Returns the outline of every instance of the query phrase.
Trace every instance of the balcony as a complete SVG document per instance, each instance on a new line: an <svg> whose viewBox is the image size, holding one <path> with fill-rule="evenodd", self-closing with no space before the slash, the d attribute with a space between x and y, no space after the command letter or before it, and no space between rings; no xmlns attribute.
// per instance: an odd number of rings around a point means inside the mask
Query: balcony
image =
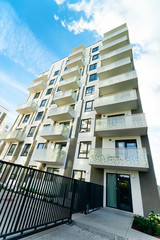
<svg viewBox="0 0 160 240"><path fill-rule="evenodd" d="M116 49L121 48L129 44L128 36L124 36L120 38L118 38L118 39L111 42L107 44L101 46L100 50L100 54L103 55L115 50L118 50Z"/></svg>
<svg viewBox="0 0 160 240"><path fill-rule="evenodd" d="M96 120L96 125L95 132L101 137L108 137L127 136L142 136L147 134L147 125L146 121L145 116L142 112L141 114L137 114L125 116L110 117Z"/></svg>
<svg viewBox="0 0 160 240"><path fill-rule="evenodd" d="M24 114L33 112L37 110L38 108L38 104L32 101L19 105L18 106L18 107L16 111L21 114Z"/></svg>
<svg viewBox="0 0 160 240"><path fill-rule="evenodd" d="M76 58L82 56L80 57L84 58L84 54L85 48L84 44L83 44L79 46L73 49L72 48L72 53L69 55L68 60L70 61Z"/></svg>
<svg viewBox="0 0 160 240"><path fill-rule="evenodd" d="M129 57L124 59L113 63L102 67L98 69L97 70L98 75L99 79L100 80L116 76L117 75L123 74L132 70L133 70L132 67L132 63L130 58Z"/></svg>
<svg viewBox="0 0 160 240"><path fill-rule="evenodd" d="M35 93L43 90L47 87L47 84L42 80L40 81L35 83L31 85L28 89L31 93Z"/></svg>
<svg viewBox="0 0 160 240"><path fill-rule="evenodd" d="M23 131L21 130L14 130L12 131L3 133L0 137L0 139L4 141L5 142L23 142L25 137L25 135Z"/></svg>
<svg viewBox="0 0 160 240"><path fill-rule="evenodd" d="M102 40L102 44L104 45L110 43L110 42L118 39L119 38L124 37L122 36L127 36L128 38L128 29L126 25L127 24L124 24L120 26L108 32L107 31L104 35L104 38Z"/></svg>
<svg viewBox="0 0 160 240"><path fill-rule="evenodd" d="M126 111L130 110L137 109L137 97L136 90L129 90L131 91L127 91L118 93L111 95L110 95L96 99L95 102L94 107L97 113L100 114L111 113L115 112Z"/></svg>
<svg viewBox="0 0 160 240"><path fill-rule="evenodd" d="M76 66L78 66L80 68L84 67L84 61L82 57L83 56L78 56L80 57L75 58L72 60L68 61L66 65L68 69L72 68Z"/></svg>
<svg viewBox="0 0 160 240"><path fill-rule="evenodd" d="M106 54L101 56L101 65L104 66L108 64L110 64L123 59L129 57L130 59L134 58L132 56L132 48L130 44L128 45L123 47L115 50Z"/></svg>
<svg viewBox="0 0 160 240"><path fill-rule="evenodd" d="M42 75L32 81L37 82L38 82L42 80L46 82L50 79L49 78L47 75Z"/></svg>
<svg viewBox="0 0 160 240"><path fill-rule="evenodd" d="M75 112L73 108L73 107L70 106L70 105L67 105L63 106L55 108L51 108L49 111L49 112L48 116L54 121L65 121L70 120L74 118Z"/></svg>
<svg viewBox="0 0 160 240"><path fill-rule="evenodd" d="M56 93L53 100L54 100L54 101L57 105L58 106L69 104L71 104L75 103L75 102L77 98L75 91L74 93L73 90L69 90L69 91L62 92L60 93Z"/></svg>
<svg viewBox="0 0 160 240"><path fill-rule="evenodd" d="M98 85L100 93L101 96L113 93L118 92L125 90L134 89L138 87L138 83L136 71L131 71L124 74L123 74L110 78L99 81Z"/></svg>
<svg viewBox="0 0 160 240"><path fill-rule="evenodd" d="M80 82L78 78L76 77L72 77L74 78L71 78L64 80L59 83L59 86L62 91L67 91L71 89L74 90L78 89L80 86Z"/></svg>
<svg viewBox="0 0 160 240"><path fill-rule="evenodd" d="M66 153L65 152L58 149L36 149L33 155L32 160L33 160L40 163L54 165L63 165L64 163Z"/></svg>
<svg viewBox="0 0 160 240"><path fill-rule="evenodd" d="M121 169L127 170L144 171L148 171L149 168L147 155L146 150L145 148L134 148L130 149L124 148L114 148L110 149L105 148L101 149L102 148L92 149L90 150L89 159L89 164L96 168L102 168Z"/></svg>
<svg viewBox="0 0 160 240"><path fill-rule="evenodd" d="M81 75L80 70L78 66L77 66L75 67L74 67L70 69L63 71L62 76L63 79L65 80L69 78L75 77L79 78Z"/></svg>
<svg viewBox="0 0 160 240"><path fill-rule="evenodd" d="M61 125L53 126L43 127L42 131L40 132L40 136L45 139L47 140L62 141L66 140L68 138L69 132L69 128L65 126L62 123Z"/></svg>

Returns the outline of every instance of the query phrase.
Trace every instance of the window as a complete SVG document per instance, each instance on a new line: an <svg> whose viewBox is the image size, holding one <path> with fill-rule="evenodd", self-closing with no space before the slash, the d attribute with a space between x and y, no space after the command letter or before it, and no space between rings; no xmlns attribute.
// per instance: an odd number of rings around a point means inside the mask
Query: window
<svg viewBox="0 0 160 240"><path fill-rule="evenodd" d="M35 121L41 120L42 118L43 112L38 112L37 116L36 117Z"/></svg>
<svg viewBox="0 0 160 240"><path fill-rule="evenodd" d="M67 69L69 68L65 67L64 71L69 70Z"/></svg>
<svg viewBox="0 0 160 240"><path fill-rule="evenodd" d="M94 110L93 103L95 101L91 100L93 101L87 101L85 105L85 112L93 111Z"/></svg>
<svg viewBox="0 0 160 240"><path fill-rule="evenodd" d="M47 124L43 125L43 127L48 127L52 125L50 124Z"/></svg>
<svg viewBox="0 0 160 240"><path fill-rule="evenodd" d="M47 99L45 99L41 101L40 107L44 107L46 103Z"/></svg>
<svg viewBox="0 0 160 240"><path fill-rule="evenodd" d="M95 88L95 86L91 86L86 88L85 96L91 95L94 94Z"/></svg>
<svg viewBox="0 0 160 240"><path fill-rule="evenodd" d="M16 166L15 166L11 174L10 179L15 180L20 170L20 168Z"/></svg>
<svg viewBox="0 0 160 240"><path fill-rule="evenodd" d="M38 143L37 148L38 149L44 149L46 144L44 143Z"/></svg>
<svg viewBox="0 0 160 240"><path fill-rule="evenodd" d="M47 89L46 95L52 94L51 93L53 88L49 88L51 89Z"/></svg>
<svg viewBox="0 0 160 240"><path fill-rule="evenodd" d="M99 50L99 46L96 47L92 49L92 53L93 53Z"/></svg>
<svg viewBox="0 0 160 240"><path fill-rule="evenodd" d="M40 93L41 92L37 92L34 97L33 99L35 99L39 97Z"/></svg>
<svg viewBox="0 0 160 240"><path fill-rule="evenodd" d="M59 174L59 170L60 169L56 168L47 167L47 168L44 180L49 181L53 181L54 179L54 175L51 175L54 174ZM51 174L49 174L50 172Z"/></svg>
<svg viewBox="0 0 160 240"><path fill-rule="evenodd" d="M99 54L94 55L92 57L92 61L95 60L99 58Z"/></svg>
<svg viewBox="0 0 160 240"><path fill-rule="evenodd" d="M55 84L54 83L55 79L51 79L53 80L50 80L49 85Z"/></svg>
<svg viewBox="0 0 160 240"><path fill-rule="evenodd" d="M28 133L27 137L32 137L36 128L36 126L32 126L34 127L31 127Z"/></svg>
<svg viewBox="0 0 160 240"><path fill-rule="evenodd" d="M85 120L81 120L80 132L89 132L91 127L91 119L83 119Z"/></svg>
<svg viewBox="0 0 160 240"><path fill-rule="evenodd" d="M60 70L56 70L58 71L55 71L54 76L58 75Z"/></svg>
<svg viewBox="0 0 160 240"><path fill-rule="evenodd" d="M85 181L86 173L86 171L80 171L74 170L73 173L73 178L78 180Z"/></svg>
<svg viewBox="0 0 160 240"><path fill-rule="evenodd" d="M64 80L62 76L60 79L60 81L63 81Z"/></svg>
<svg viewBox="0 0 160 240"><path fill-rule="evenodd" d="M58 92L62 91L61 90L58 86L57 91Z"/></svg>
<svg viewBox="0 0 160 240"><path fill-rule="evenodd" d="M3 167L3 163L0 163L0 173L2 173Z"/></svg>
<svg viewBox="0 0 160 240"><path fill-rule="evenodd" d="M31 144L25 144L21 154L21 156L27 156L28 153L31 146Z"/></svg>
<svg viewBox="0 0 160 240"><path fill-rule="evenodd" d="M80 142L80 144L78 158L88 158L89 150L90 150L91 142Z"/></svg>
<svg viewBox="0 0 160 240"><path fill-rule="evenodd" d="M7 156L12 156L13 153L16 147L16 144L12 144L7 154Z"/></svg>
<svg viewBox="0 0 160 240"><path fill-rule="evenodd" d="M56 103L53 101L52 100L51 105Z"/></svg>
<svg viewBox="0 0 160 240"><path fill-rule="evenodd" d="M28 120L30 116L30 113L29 115L25 115L24 120L23 118L23 123L26 123Z"/></svg>
<svg viewBox="0 0 160 240"><path fill-rule="evenodd" d="M89 70L90 71L97 68L97 63L90 65Z"/></svg>
<svg viewBox="0 0 160 240"><path fill-rule="evenodd" d="M89 78L89 82L97 80L97 73L93 74L91 74Z"/></svg>

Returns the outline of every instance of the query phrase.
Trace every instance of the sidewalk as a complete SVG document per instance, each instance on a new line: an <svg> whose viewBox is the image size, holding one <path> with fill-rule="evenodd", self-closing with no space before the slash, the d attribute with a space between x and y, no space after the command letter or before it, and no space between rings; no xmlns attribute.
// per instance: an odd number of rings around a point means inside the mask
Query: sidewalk
<svg viewBox="0 0 160 240"><path fill-rule="evenodd" d="M135 230L131 229L133 214L118 210L114 209L106 208L101 209L89 214L90 215L77 214L73 216L73 223L69 225L68 224L57 227L28 237L23 239L30 240L87 240L157 240L157 238L148 235Z"/></svg>

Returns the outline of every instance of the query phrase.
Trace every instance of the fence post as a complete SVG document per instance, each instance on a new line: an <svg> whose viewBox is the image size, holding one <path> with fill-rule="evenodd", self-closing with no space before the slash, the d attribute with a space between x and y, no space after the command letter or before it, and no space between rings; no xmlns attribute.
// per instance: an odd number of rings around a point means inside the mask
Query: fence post
<svg viewBox="0 0 160 240"><path fill-rule="evenodd" d="M69 218L69 223L73 222L72 221L72 216L74 205L75 195L76 191L77 183L75 179L72 179L73 188L72 192L72 196L70 209Z"/></svg>

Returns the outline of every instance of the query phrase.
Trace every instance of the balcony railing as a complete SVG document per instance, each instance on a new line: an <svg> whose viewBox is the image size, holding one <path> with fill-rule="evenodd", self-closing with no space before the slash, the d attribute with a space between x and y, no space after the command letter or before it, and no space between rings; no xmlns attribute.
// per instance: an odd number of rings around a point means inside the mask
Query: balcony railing
<svg viewBox="0 0 160 240"><path fill-rule="evenodd" d="M129 44L129 41L127 36L123 36L123 37L117 39L109 43L102 46L101 46L100 50L100 54L102 55L110 52L122 47L127 46L125 45Z"/></svg>
<svg viewBox="0 0 160 240"><path fill-rule="evenodd" d="M104 66L120 60L128 57L132 58L132 48L130 44L121 48L119 48L106 54L101 56L101 65Z"/></svg>
<svg viewBox="0 0 160 240"><path fill-rule="evenodd" d="M124 136L139 136L146 135L147 133L147 125L146 121L145 116L142 112L141 114L135 114L126 116L112 117L107 118L99 119L96 120L96 126L95 130L98 135L102 137Z"/></svg>
<svg viewBox="0 0 160 240"><path fill-rule="evenodd" d="M69 70L71 68L77 66L80 68L84 67L84 61L82 57L83 56L79 56L79 57L73 59L69 61L68 61L66 65Z"/></svg>
<svg viewBox="0 0 160 240"><path fill-rule="evenodd" d="M44 90L47 86L46 81L45 83L42 79L41 81L39 81L31 85L28 89L31 93L33 93Z"/></svg>
<svg viewBox="0 0 160 240"><path fill-rule="evenodd" d="M77 65L76 67L71 68L67 70L63 71L62 76L63 79L65 80L69 78L75 77L76 76L78 78L81 76L80 69Z"/></svg>
<svg viewBox="0 0 160 240"><path fill-rule="evenodd" d="M55 103L59 106L62 105L71 104L75 103L75 102L77 98L77 96L75 92L72 91L74 90L70 90L68 91L62 92L55 94L54 99L53 99Z"/></svg>
<svg viewBox="0 0 160 240"><path fill-rule="evenodd" d="M58 165L63 165L64 163L65 158L66 154L67 153L63 151L58 149L36 149L33 155L32 160L33 160L37 162L45 164Z"/></svg>
<svg viewBox="0 0 160 240"><path fill-rule="evenodd" d="M43 127L42 131L40 132L40 136L47 140L57 140L55 141L62 140L66 140L68 138L69 132L69 128L61 124L62 125L53 126Z"/></svg>
<svg viewBox="0 0 160 240"><path fill-rule="evenodd" d="M48 76L46 75L42 75L32 81L37 82L38 82L42 80L46 82L49 80Z"/></svg>
<svg viewBox="0 0 160 240"><path fill-rule="evenodd" d="M12 131L3 133L0 137L0 139L4 141L5 142L23 142L25 137L25 133L21 130L14 130Z"/></svg>
<svg viewBox="0 0 160 240"><path fill-rule="evenodd" d="M95 149L91 149L89 155L89 164L95 167L96 168L105 168L120 169L124 169L142 171L148 171L149 168L147 155L146 150L145 148L134 148L130 149L124 148L99 148Z"/></svg>
<svg viewBox="0 0 160 240"><path fill-rule="evenodd" d="M55 108L51 108L49 111L49 112L48 116L54 121L61 121L70 120L74 118L75 112L73 108L73 107L70 106L70 105L67 105L63 106Z"/></svg>
<svg viewBox="0 0 160 240"><path fill-rule="evenodd" d="M124 74L119 75L115 77L110 78L99 81L98 85L100 93L102 96L105 95L110 94L115 92L119 92L125 90L134 89L138 87L138 83L136 71L131 71Z"/></svg>
<svg viewBox="0 0 160 240"><path fill-rule="evenodd" d="M102 67L97 70L98 75L99 79L99 80L108 78L113 77L117 75L123 74L132 70L133 70L132 67L132 63L130 58L129 57L124 59L123 59L108 65Z"/></svg>
<svg viewBox="0 0 160 240"><path fill-rule="evenodd" d="M104 34L104 38L102 40L103 45L108 44L110 42L122 37L127 35L128 37L128 29L125 23L124 25L123 25L118 28L111 30L111 31Z"/></svg>
<svg viewBox="0 0 160 240"><path fill-rule="evenodd" d="M94 107L97 113L100 114L110 113L122 111L132 110L137 108L137 97L136 90L131 90L123 92L122 92L111 95L110 95L96 99L95 98L95 102Z"/></svg>
<svg viewBox="0 0 160 240"><path fill-rule="evenodd" d="M32 101L19 105L18 106L18 107L16 111L21 114L31 113L32 112L37 111L38 107L38 104Z"/></svg>
<svg viewBox="0 0 160 240"><path fill-rule="evenodd" d="M71 89L74 90L78 89L80 86L80 82L78 78L76 77L72 77L74 78L71 78L64 80L59 83L59 86L62 91L66 91Z"/></svg>
<svg viewBox="0 0 160 240"><path fill-rule="evenodd" d="M69 56L68 59L71 60L76 58L80 56L84 58L84 55L85 47L83 44L79 46L73 49L72 48L72 52Z"/></svg>

